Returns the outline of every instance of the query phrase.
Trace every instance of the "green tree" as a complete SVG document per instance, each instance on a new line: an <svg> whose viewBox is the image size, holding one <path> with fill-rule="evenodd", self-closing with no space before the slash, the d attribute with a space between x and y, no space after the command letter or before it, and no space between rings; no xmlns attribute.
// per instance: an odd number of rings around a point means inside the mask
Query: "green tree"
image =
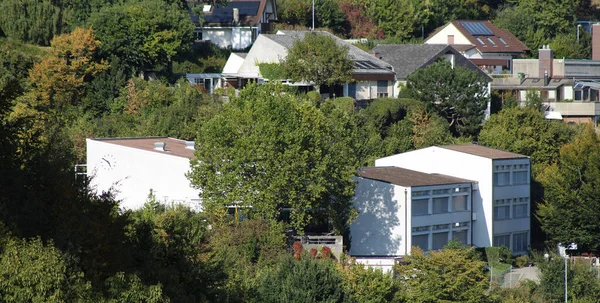
<svg viewBox="0 0 600 303"><path fill-rule="evenodd" d="M3 32L8 37L30 43L42 45L49 45L54 36L67 32L68 30L63 23L64 11L62 7L53 1L47 0L7 0L0 3L0 32Z"/></svg>
<svg viewBox="0 0 600 303"><path fill-rule="evenodd" d="M132 71L157 70L171 69L169 65L176 56L189 48L193 40L193 25L190 21L188 12L179 8L177 3L169 4L162 0L142 0L138 1L129 1L112 6L107 6L92 14L88 23L93 26L98 38L102 42L100 49L105 57L118 56Z"/></svg>
<svg viewBox="0 0 600 303"><path fill-rule="evenodd" d="M487 105L487 83L478 72L460 66L452 67L449 62L444 60L425 67L408 76L406 88L408 94L414 98L431 104L441 116L447 119L453 132L463 136L477 136L484 118L484 111Z"/></svg>
<svg viewBox="0 0 600 303"><path fill-rule="evenodd" d="M599 215L600 203L596 198L600 191L596 185L600 180L600 140L592 127L588 126L576 136L573 142L568 143L561 147L559 161L546 168L538 178L544 187L544 203L540 205L537 213L542 229L548 234L548 242L552 244L563 243L577 243L580 248L584 249L597 250L600 246L597 240L600 235L600 223L597 219Z"/></svg>
<svg viewBox="0 0 600 303"><path fill-rule="evenodd" d="M280 262L275 269L266 273L258 288L260 302L329 302L333 303L338 302L345 302L350 298L344 286L343 279L334 262L327 260L314 260L308 256L304 256L298 261L289 256L285 256Z"/></svg>
<svg viewBox="0 0 600 303"><path fill-rule="evenodd" d="M325 212L333 221L335 232L343 232L352 212L351 198L354 186L352 177L357 166L357 160L352 150L354 143L350 134L353 125L345 123L347 114L329 115L340 120L331 120L311 103L288 94L281 95L281 88L270 85L257 86L253 85L244 89L239 97L224 105L224 111L206 123L200 131L196 151L189 177L194 185L200 189L204 207L208 212L217 213L225 211L225 206L236 205L252 208L247 211L270 220L275 219L283 208L291 208L291 223L300 233L313 216L309 212ZM341 112L333 107L332 113Z"/></svg>
<svg viewBox="0 0 600 303"><path fill-rule="evenodd" d="M580 38L578 42L575 30L571 33L559 34L550 42L550 47L554 52L554 57L557 58L582 59L587 59L591 58L591 36L580 28Z"/></svg>
<svg viewBox="0 0 600 303"><path fill-rule="evenodd" d="M398 1L394 0L377 0L375 1L369 1L367 5L369 14L372 18L383 31L387 38L396 38L405 39L410 38L415 30L417 19L416 10L412 0L402 0Z"/></svg>
<svg viewBox="0 0 600 303"><path fill-rule="evenodd" d="M597 271L589 265L582 262L573 262L569 261L567 267L568 291L568 300L578 302L593 302L597 300L597 294L600 289L600 284L597 278ZM565 266L563 258L555 254L551 254L549 259L538 256L536 264L540 270L540 274L539 291L545 299L553 302L564 301L564 288Z"/></svg>
<svg viewBox="0 0 600 303"><path fill-rule="evenodd" d="M91 285L83 279L83 273L74 271L67 263L61 253L51 242L45 246L43 242L39 238L30 240L10 240L5 247L0 257L0 296L1 302L91 302Z"/></svg>
<svg viewBox="0 0 600 303"><path fill-rule="evenodd" d="M399 279L406 279L406 295L409 302L485 302L488 285L488 279L484 272L484 263L476 258L472 248L462 248L431 251L426 255L418 248L413 248L407 265L399 265L395 267Z"/></svg>
<svg viewBox="0 0 600 303"><path fill-rule="evenodd" d="M536 109L515 107L513 108L505 108L497 114L492 115L486 122L479 136L479 142L483 145L499 149L530 156L532 163L532 176L534 177L547 166L558 160L560 147L570 141L573 131L569 126L559 121L545 120L543 113Z"/></svg>
<svg viewBox="0 0 600 303"><path fill-rule="evenodd" d="M361 264L352 264L342 268L343 277L347 288L352 296L352 302L376 303L395 302L404 302L401 297L402 288L399 280L394 278L391 272L385 273L380 269L375 269L369 266L365 266Z"/></svg>
<svg viewBox="0 0 600 303"><path fill-rule="evenodd" d="M353 63L348 54L349 47L338 43L335 38L325 33L308 33L304 35L303 39L294 41L293 45L289 50L286 58L282 62L285 72L293 81L298 81L313 82L318 91L320 86L325 85L331 86L344 84L352 81Z"/></svg>

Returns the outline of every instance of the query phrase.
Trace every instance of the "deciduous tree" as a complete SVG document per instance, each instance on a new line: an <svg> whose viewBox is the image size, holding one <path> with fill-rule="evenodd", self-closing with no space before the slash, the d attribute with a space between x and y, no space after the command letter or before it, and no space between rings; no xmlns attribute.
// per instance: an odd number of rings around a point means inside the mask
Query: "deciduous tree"
<svg viewBox="0 0 600 303"><path fill-rule="evenodd" d="M483 122L485 108L489 99L487 95L487 82L478 72L460 66L452 67L450 63L444 60L425 67L408 76L406 88L408 94L414 98L431 104L441 116L447 119L452 130L462 136L477 136Z"/></svg>
<svg viewBox="0 0 600 303"><path fill-rule="evenodd" d="M294 81L298 81L313 82L317 89L323 85L339 85L353 81L352 77L353 63L348 53L349 46L338 44L335 38L325 33L318 33L306 33L303 38L294 41L293 45L288 51L287 57L282 61L286 74Z"/></svg>
<svg viewBox="0 0 600 303"><path fill-rule="evenodd" d="M291 208L291 224L301 233L313 216L310 212L327 214L332 220L336 233L342 233L352 214L351 199L354 187L352 177L357 166L357 160L352 148L354 144L351 135L353 126L345 114L326 116L310 102L285 94L276 86L249 86L240 95L225 106L223 112L205 124L200 131L196 149L196 158L193 162L189 177L194 185L201 190L204 208L211 213L222 213L227 206L235 205L248 208L249 215L254 214L271 220L276 219L282 209ZM340 111L332 107L333 113Z"/></svg>

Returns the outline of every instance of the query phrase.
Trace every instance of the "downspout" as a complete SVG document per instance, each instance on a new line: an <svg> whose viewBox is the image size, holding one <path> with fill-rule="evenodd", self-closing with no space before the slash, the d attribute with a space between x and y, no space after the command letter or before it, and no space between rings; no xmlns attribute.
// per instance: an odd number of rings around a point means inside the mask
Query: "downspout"
<svg viewBox="0 0 600 303"><path fill-rule="evenodd" d="M405 256L406 256L409 254L407 253L408 249L408 245L407 236L408 232L407 219L407 190L406 187L404 192L405 196L405 208L404 206L405 212L405 238L404 236L405 242Z"/></svg>

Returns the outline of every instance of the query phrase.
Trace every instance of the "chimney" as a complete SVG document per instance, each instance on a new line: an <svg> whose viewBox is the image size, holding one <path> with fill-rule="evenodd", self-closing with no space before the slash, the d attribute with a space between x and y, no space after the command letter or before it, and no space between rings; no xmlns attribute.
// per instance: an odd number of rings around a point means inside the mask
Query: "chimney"
<svg viewBox="0 0 600 303"><path fill-rule="evenodd" d="M553 52L550 48L549 45L545 45L541 47L543 48L538 50L538 63L539 67L538 72L539 77L546 76L546 75L551 78L553 75Z"/></svg>
<svg viewBox="0 0 600 303"><path fill-rule="evenodd" d="M154 150L161 151L166 151L166 142L155 142L154 145Z"/></svg>
<svg viewBox="0 0 600 303"><path fill-rule="evenodd" d="M592 27L592 43L591 47L592 51L592 60L600 60L600 24L593 24Z"/></svg>
<svg viewBox="0 0 600 303"><path fill-rule="evenodd" d="M233 8L233 20L235 25L239 24L239 9L237 8Z"/></svg>
<svg viewBox="0 0 600 303"><path fill-rule="evenodd" d="M195 150L195 142L193 141L185 141L186 149Z"/></svg>

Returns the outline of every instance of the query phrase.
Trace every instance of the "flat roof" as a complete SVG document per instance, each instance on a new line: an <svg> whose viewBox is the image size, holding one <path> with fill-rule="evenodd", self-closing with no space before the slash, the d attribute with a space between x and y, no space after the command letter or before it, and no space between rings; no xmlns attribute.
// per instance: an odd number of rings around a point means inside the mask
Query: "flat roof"
<svg viewBox="0 0 600 303"><path fill-rule="evenodd" d="M397 167L366 167L362 168L359 168L357 172L358 176L365 178L389 183L406 187L441 185L464 183L475 183L475 181L459 178L441 174L429 174L403 168Z"/></svg>
<svg viewBox="0 0 600 303"><path fill-rule="evenodd" d="M456 145L438 146L441 148L465 153L482 157L492 159L509 159L526 158L530 158L527 156L502 150L486 147L481 145L473 144L459 144L461 145Z"/></svg>
<svg viewBox="0 0 600 303"><path fill-rule="evenodd" d="M166 137L139 137L137 138L88 138L91 140L132 148L163 154L191 159L194 157L194 150L185 147L188 141ZM155 150L153 144L159 142L165 142L165 151Z"/></svg>

